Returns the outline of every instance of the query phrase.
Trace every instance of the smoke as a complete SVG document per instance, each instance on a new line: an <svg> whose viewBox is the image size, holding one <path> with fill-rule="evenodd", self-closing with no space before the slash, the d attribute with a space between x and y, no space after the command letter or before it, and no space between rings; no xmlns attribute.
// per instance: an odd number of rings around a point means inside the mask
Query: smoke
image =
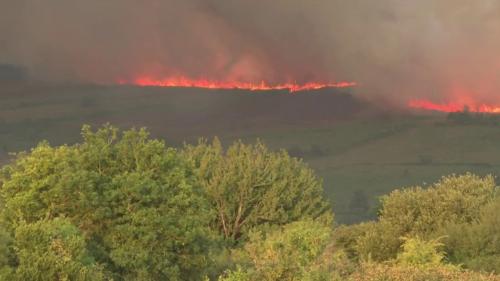
<svg viewBox="0 0 500 281"><path fill-rule="evenodd" d="M176 0L97 0L73 1L1 0L0 5L0 62L25 67L34 78L51 80L111 83L120 79L131 79L140 75L147 75L159 78L175 76L251 82L267 81L271 83L322 81L355 81L359 83L359 91L374 99L382 97L401 102L416 98L428 98L436 101L481 102L500 102L500 58L497 54L500 49L500 2L496 0L426 0L412 1L390 0Z"/></svg>

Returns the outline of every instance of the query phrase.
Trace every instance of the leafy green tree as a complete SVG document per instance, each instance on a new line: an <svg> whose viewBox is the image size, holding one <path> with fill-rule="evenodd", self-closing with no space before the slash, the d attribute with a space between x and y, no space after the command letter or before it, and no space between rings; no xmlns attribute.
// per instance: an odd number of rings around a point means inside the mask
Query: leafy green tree
<svg viewBox="0 0 500 281"><path fill-rule="evenodd" d="M266 225L281 225L305 218L326 218L331 216L331 210L328 203L323 199L322 181L303 162L289 156L285 151L271 152L260 142L254 145L246 145L241 142L236 142L225 151L217 138L211 144L203 140L194 146L188 144L184 149L183 154L194 165L198 178L206 193L211 204L214 214L212 222L213 227L218 230L228 239L237 240L248 233L254 227Z"/></svg>
<svg viewBox="0 0 500 281"><path fill-rule="evenodd" d="M115 128L108 125L94 132L87 126L82 129L83 143L70 146L53 147L43 142L28 153L20 153L12 163L2 169L0 196L3 205L0 211L0 222L8 234L15 239L14 244L34 238L31 231L22 232L23 236L17 235L20 225L32 226L41 221L50 221L63 218L76 227L84 238L90 255L116 280L195 280L200 278L207 265L211 234L209 227L210 209L201 188L197 187L196 179L189 164L183 160L175 149L166 147L162 141L149 139L146 130L132 130L121 133ZM21 256L19 252L16 258L29 260L29 250Z"/></svg>

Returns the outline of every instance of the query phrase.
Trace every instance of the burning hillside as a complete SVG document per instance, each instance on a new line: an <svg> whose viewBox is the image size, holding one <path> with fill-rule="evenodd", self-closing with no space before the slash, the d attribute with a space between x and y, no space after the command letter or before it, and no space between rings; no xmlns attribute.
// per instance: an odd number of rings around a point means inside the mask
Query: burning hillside
<svg viewBox="0 0 500 281"><path fill-rule="evenodd" d="M393 104L413 108L449 112L462 110L465 105L472 111L498 113L500 109L500 61L496 58L500 45L500 0L467 1L445 0L398 1L394 0L358 1L325 0L311 1L298 0L252 1L218 0L169 0L144 2L131 0L47 1L24 0L20 1L0 1L0 63L20 67L28 76L38 81L173 87L190 87L214 89L277 90L294 92L314 89L353 87L353 81L362 86L355 89L362 97L388 105ZM19 73L9 73L3 77L18 77Z"/></svg>
<svg viewBox="0 0 500 281"><path fill-rule="evenodd" d="M479 104L475 103L459 103L455 102L441 103L435 103L428 100L411 100L408 104L409 107L415 109L434 111L445 112L449 113L452 112L457 112L465 110L472 112L485 113L500 114L500 105L490 105L482 103Z"/></svg>
<svg viewBox="0 0 500 281"><path fill-rule="evenodd" d="M324 83L318 82L314 82L300 83L292 82L273 84L263 81L258 83L234 81L218 81L206 79L192 79L184 77L172 78L157 79L149 77L142 77L131 80L133 81L121 80L118 81L119 84L129 84L141 86L173 87L186 87L210 89L236 89L256 91L275 90L287 90L292 92L323 89L324 88L344 88L356 86L356 82L328 82Z"/></svg>

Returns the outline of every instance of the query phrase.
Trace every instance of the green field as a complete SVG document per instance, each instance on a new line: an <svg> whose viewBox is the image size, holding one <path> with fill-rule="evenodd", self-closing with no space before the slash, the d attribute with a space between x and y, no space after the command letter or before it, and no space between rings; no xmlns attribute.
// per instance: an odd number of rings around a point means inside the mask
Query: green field
<svg viewBox="0 0 500 281"><path fill-rule="evenodd" d="M96 126L108 122L123 128L144 126L149 128L153 136L163 138L171 145L179 146L184 142L194 142L200 137L219 136L226 144L236 139L252 142L259 138L273 149L288 149L293 156L302 157L324 180L326 195L332 200L338 223L348 223L373 218L377 205L377 197L399 187L433 182L443 175L471 171L479 174L496 173L500 170L500 127L488 124L478 124L459 125L447 121L445 115L386 114L376 107L353 98L353 94L341 91L292 94L283 92L267 93L250 93L243 91L227 91L219 92L194 89L176 89L59 85L42 85L36 84L10 84L0 85L0 150L2 163L8 162L8 153L28 149L44 138L54 144L73 143L79 140L79 130L84 123Z"/></svg>

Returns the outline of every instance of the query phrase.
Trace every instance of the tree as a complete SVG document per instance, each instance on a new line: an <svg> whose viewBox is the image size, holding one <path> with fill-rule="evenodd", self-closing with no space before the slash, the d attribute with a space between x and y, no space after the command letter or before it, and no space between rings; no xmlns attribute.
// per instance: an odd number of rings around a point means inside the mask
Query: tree
<svg viewBox="0 0 500 281"><path fill-rule="evenodd" d="M183 155L190 160L195 169L199 180L210 201L214 215L212 222L213 227L218 230L228 239L237 240L251 229L258 226L269 225L282 225L305 218L312 218L327 217L331 214L329 205L323 198L322 183L311 170L301 161L291 157L284 151L271 152L260 142L254 145L245 145L240 141L236 142L225 151L217 138L210 144L203 140L196 145L186 145L183 151Z"/></svg>
<svg viewBox="0 0 500 281"><path fill-rule="evenodd" d="M3 205L0 209L0 223L16 244L36 238L36 232L26 231L19 237L20 226L31 227L41 223L62 219L75 227L84 239L89 254L116 280L188 280L199 279L207 265L211 234L208 226L210 211L204 196L196 185L196 180L188 163L182 159L175 149L166 147L162 141L149 139L145 129L120 132L114 127L107 125L95 132L85 125L82 131L83 143L70 146L51 147L48 143L42 143L27 153L20 153L12 164L6 166L2 169L0 198ZM24 259L29 260L31 252L26 250ZM16 259L24 258L21 253L17 253Z"/></svg>

